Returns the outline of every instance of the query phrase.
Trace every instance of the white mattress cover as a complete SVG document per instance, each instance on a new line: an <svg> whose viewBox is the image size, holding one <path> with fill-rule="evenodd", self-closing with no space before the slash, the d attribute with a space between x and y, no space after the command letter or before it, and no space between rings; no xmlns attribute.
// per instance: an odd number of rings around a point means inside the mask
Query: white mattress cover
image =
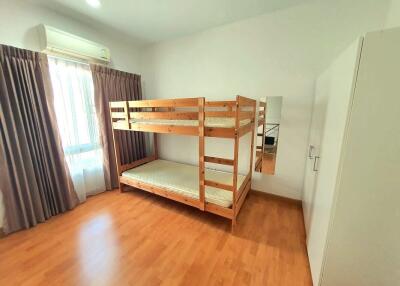
<svg viewBox="0 0 400 286"><path fill-rule="evenodd" d="M185 164L159 159L126 171L121 175L141 182L146 183L159 187L166 188L170 191L192 198L197 199L199 198L199 194L198 190L199 186L198 176L199 171L197 166ZM206 186L205 189L205 197L206 201L212 203L225 207L230 207L232 204L232 192L212 187ZM205 175L206 179L229 185L233 185L233 174L228 172L214 170L206 168ZM244 181L245 176L238 174L238 187L240 187Z"/></svg>
<svg viewBox="0 0 400 286"><path fill-rule="evenodd" d="M130 123L150 124L161 125L167 125L188 126L198 126L198 120L185 120L153 119L130 119ZM221 117L206 117L205 122L205 127L224 128L235 128L235 118ZM252 121L249 119L245 119L240 121L240 127L248 124Z"/></svg>

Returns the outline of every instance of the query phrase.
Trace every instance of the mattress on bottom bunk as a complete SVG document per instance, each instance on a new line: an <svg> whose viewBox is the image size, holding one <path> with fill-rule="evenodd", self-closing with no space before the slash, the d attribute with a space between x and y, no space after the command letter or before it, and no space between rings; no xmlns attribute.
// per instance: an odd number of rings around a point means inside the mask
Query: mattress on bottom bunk
<svg viewBox="0 0 400 286"><path fill-rule="evenodd" d="M198 199L199 197L199 180L198 182L199 171L198 166L189 165L165 160L156 160L126 171L122 173L122 176L163 188L167 188L168 190L191 198ZM206 186L205 189L205 198L207 202L213 203L223 207L230 207L232 204L232 192L212 187ZM205 174L206 179L229 185L232 185L233 181L233 174L228 172L206 169ZM238 186L241 186L244 181L245 176L238 174Z"/></svg>
<svg viewBox="0 0 400 286"><path fill-rule="evenodd" d="M130 123L148 124L161 125L189 126L198 126L198 120L184 120L154 119L130 119ZM235 118L221 117L206 117L205 121L204 123L206 127L221 128L235 128ZM240 121L240 127L244 126L250 123L252 121L249 119L245 119Z"/></svg>

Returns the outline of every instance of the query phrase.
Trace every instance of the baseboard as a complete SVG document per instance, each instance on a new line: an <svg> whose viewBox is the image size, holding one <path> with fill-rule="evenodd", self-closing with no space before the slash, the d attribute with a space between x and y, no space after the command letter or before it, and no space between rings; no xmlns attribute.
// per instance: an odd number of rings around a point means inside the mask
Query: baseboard
<svg viewBox="0 0 400 286"><path fill-rule="evenodd" d="M274 194L269 193L252 189L251 192L253 192L261 195L280 200L285 201L289 203L298 205L298 206L302 207L302 201L300 200L285 197Z"/></svg>

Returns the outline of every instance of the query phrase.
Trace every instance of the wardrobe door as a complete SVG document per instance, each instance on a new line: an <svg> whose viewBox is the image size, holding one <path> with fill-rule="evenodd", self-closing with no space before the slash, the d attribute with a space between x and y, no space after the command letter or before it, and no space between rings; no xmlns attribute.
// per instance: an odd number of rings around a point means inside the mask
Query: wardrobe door
<svg viewBox="0 0 400 286"><path fill-rule="evenodd" d="M313 210L313 203L315 192L315 184L317 176L317 167L320 151L320 147L325 119L327 102L327 96L330 83L329 73L325 73L320 76L316 83L315 90L315 94L312 119L310 130L309 146L306 163L305 176L303 190L303 209L304 219L307 237L309 231L311 218Z"/></svg>
<svg viewBox="0 0 400 286"><path fill-rule="evenodd" d="M315 195L312 203L313 207L309 228L307 243L311 271L314 285L319 285L321 269L324 257L326 243L332 208L344 138L352 100L358 68L362 43L361 39L353 44L338 57L327 71L329 75L329 88L326 90L327 94L327 107L320 152L320 157L317 165L318 173L315 185Z"/></svg>
<svg viewBox="0 0 400 286"><path fill-rule="evenodd" d="M348 285L377 286L389 286L400 285L400 28L366 34L365 38L348 132L347 141L344 147L340 182L338 189L337 203L330 232L322 280L324 286Z"/></svg>

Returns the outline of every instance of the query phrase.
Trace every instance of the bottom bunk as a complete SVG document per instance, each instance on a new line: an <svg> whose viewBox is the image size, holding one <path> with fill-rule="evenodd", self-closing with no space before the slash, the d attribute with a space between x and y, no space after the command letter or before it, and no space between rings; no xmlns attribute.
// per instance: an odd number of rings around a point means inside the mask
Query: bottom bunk
<svg viewBox="0 0 400 286"><path fill-rule="evenodd" d="M157 159L134 168L124 171L120 177L120 183L147 191L178 201L196 207L200 207L199 194L199 167L165 160ZM205 211L211 212L231 219L235 217L233 209L233 192L209 186L205 186ZM225 185L231 185L233 180L233 173L216 170L205 168L205 178ZM248 177L238 174L238 188L241 201L245 198L250 188L250 181Z"/></svg>

